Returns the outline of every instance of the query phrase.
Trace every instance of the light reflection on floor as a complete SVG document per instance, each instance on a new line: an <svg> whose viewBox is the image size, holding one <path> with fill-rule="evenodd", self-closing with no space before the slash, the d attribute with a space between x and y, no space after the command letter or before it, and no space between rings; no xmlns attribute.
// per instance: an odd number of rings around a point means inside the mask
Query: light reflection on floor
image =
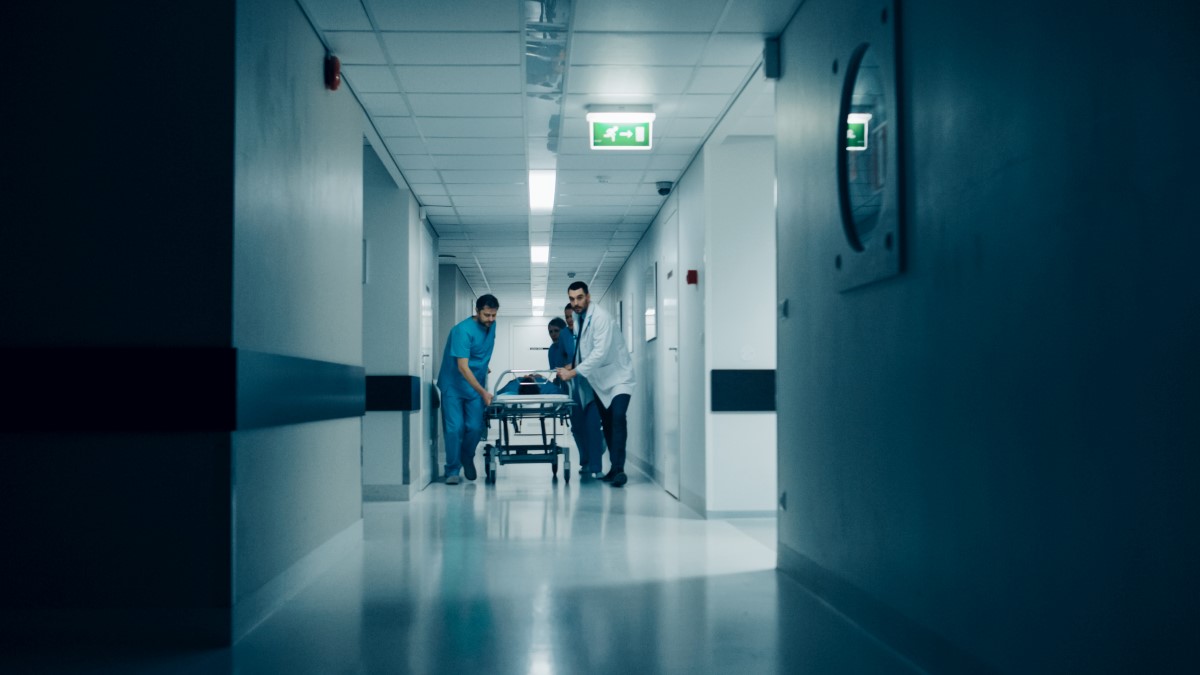
<svg viewBox="0 0 1200 675"><path fill-rule="evenodd" d="M626 488L551 481L548 466L506 466L497 484L431 485L408 503L367 503L364 508L364 543L230 650L146 655L59 655L40 664L87 672L226 673L507 673L530 675L577 673L904 673L910 671L790 580L775 573L774 527L772 519L704 520L637 473Z"/></svg>

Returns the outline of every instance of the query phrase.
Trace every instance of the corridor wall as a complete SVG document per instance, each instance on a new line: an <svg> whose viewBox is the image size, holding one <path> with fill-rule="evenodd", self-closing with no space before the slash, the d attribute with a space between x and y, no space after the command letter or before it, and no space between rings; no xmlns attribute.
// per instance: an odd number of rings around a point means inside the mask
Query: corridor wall
<svg viewBox="0 0 1200 675"><path fill-rule="evenodd" d="M788 299L792 314L779 322L779 428L779 489L787 498L779 521L779 565L850 618L931 672L1062 673L1169 672L1182 669L1197 624L1197 541L1200 428L1192 421L1199 406L1200 287L1192 264L1200 232L1179 210L1198 148L1192 134L1157 143L1150 131L1197 108L1198 88L1180 86L1200 65L1193 43L1194 22L1180 21L1170 2L1096 6L1085 12L1061 3L1019 2L983 5L937 0L906 1L890 17L900 25L900 127L903 273L853 290L838 290L834 253L844 236L837 206L838 94L832 63L846 65L861 25L847 20L848 4L809 0L782 35L783 74L777 88L780 300ZM872 23L880 21L879 7L866 5Z"/></svg>
<svg viewBox="0 0 1200 675"><path fill-rule="evenodd" d="M348 92L326 91L321 76L325 51L296 5L260 0L237 3L237 76L235 93L233 337L235 348L348 366L361 381L363 371L362 310L362 112ZM361 536L361 422L355 416L233 432L232 443L234 470L234 636L239 637L286 597L287 593L322 568L321 557L335 556ZM295 576L297 584L283 582L286 574Z"/></svg>
<svg viewBox="0 0 1200 675"><path fill-rule="evenodd" d="M421 348L419 331L421 324L420 290L421 272L420 229L425 227L416 216L412 193L388 171L376 150L369 144L364 146L363 208L364 212L364 364L368 377L379 376L386 383L398 376L421 376ZM422 469L412 470L413 461L423 462L421 435L413 426L420 426L422 410L371 410L363 418L363 491L366 500L407 500L413 489L420 490ZM413 488L414 476L419 484Z"/></svg>

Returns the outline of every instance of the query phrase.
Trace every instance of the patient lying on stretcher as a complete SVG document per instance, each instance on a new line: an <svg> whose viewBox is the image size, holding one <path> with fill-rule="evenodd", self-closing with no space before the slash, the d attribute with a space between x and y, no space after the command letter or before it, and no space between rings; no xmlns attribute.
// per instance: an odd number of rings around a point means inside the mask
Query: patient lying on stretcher
<svg viewBox="0 0 1200 675"><path fill-rule="evenodd" d="M530 374L519 378L515 378L503 386L497 394L502 395L511 394L528 395L551 394L566 394L565 388L561 384L547 379L538 375Z"/></svg>

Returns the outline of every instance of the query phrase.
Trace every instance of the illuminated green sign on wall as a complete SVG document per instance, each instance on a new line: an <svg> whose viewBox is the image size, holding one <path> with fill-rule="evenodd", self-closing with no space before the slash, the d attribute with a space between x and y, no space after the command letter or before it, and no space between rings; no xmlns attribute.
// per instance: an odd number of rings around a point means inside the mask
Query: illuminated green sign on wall
<svg viewBox="0 0 1200 675"><path fill-rule="evenodd" d="M591 122L591 149L651 149L652 135L652 122Z"/></svg>
<svg viewBox="0 0 1200 675"><path fill-rule="evenodd" d="M851 151L865 151L868 146L869 123L871 119L872 115L868 113L852 113L847 116L846 150Z"/></svg>

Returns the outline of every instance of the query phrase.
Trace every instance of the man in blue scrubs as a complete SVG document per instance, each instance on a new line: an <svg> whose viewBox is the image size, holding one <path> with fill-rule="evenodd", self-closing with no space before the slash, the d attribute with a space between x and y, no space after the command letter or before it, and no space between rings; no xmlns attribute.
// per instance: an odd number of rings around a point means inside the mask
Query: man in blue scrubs
<svg viewBox="0 0 1200 675"><path fill-rule="evenodd" d="M440 392L446 456L445 481L449 486L461 483L460 471L470 480L475 480L477 476L474 464L475 451L483 432L485 407L490 404L492 396L486 389L488 368L495 341L494 326L499 306L497 298L489 293L477 298L475 315L460 322L451 330L448 336L438 377L437 385Z"/></svg>

